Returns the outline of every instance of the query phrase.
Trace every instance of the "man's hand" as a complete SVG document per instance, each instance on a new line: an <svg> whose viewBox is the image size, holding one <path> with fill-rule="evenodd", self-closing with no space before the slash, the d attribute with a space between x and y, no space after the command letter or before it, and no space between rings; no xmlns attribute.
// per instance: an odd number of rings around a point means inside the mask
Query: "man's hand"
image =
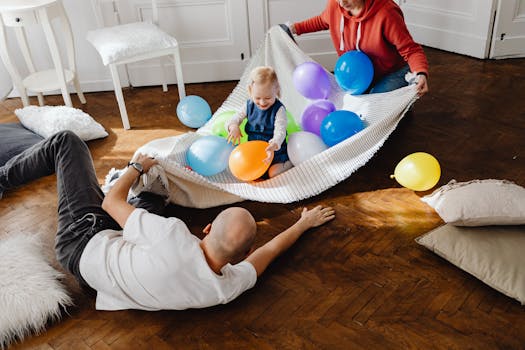
<svg viewBox="0 0 525 350"><path fill-rule="evenodd" d="M231 143L235 145L240 143L241 136L241 132L239 126L237 125L230 125L228 131L228 137L227 139L228 143Z"/></svg>
<svg viewBox="0 0 525 350"><path fill-rule="evenodd" d="M279 149L279 147L276 143L272 142L270 142L268 146L267 146L265 150L268 157L263 160L266 164L268 164L272 161L274 154L275 151Z"/></svg>
<svg viewBox="0 0 525 350"><path fill-rule="evenodd" d="M293 225L289 228L276 236L271 240L257 249L245 259L254 266L258 277L260 276L271 262L282 253L291 247L304 232L310 228L319 226L335 218L335 211L330 207L324 207L320 205L310 210L304 207L301 214L301 218Z"/></svg>
<svg viewBox="0 0 525 350"><path fill-rule="evenodd" d="M306 227L305 230L313 227L317 227L335 218L335 212L333 208L329 207L324 207L319 205L314 208L309 210L305 207L301 213L301 217L298 222Z"/></svg>
<svg viewBox="0 0 525 350"><path fill-rule="evenodd" d="M127 198L130 188L137 179L139 173L135 170L128 168L128 170L122 174L114 185L105 197L102 203L102 207L123 229L128 218L135 209L135 208L127 202ZM137 154L132 160L132 162L136 162L141 164L143 169L143 173L147 173L153 165L159 164L156 159L143 154Z"/></svg>
<svg viewBox="0 0 525 350"><path fill-rule="evenodd" d="M154 158L140 153L134 156L131 162L136 162L141 164L143 168L143 173L147 173L151 167L158 164L158 161Z"/></svg>

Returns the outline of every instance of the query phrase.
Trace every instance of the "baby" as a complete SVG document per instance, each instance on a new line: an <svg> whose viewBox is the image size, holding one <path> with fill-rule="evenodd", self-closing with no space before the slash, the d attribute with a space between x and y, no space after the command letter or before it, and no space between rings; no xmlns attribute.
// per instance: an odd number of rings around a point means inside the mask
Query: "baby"
<svg viewBox="0 0 525 350"><path fill-rule="evenodd" d="M287 120L286 110L283 104L279 101L280 93L280 88L276 73L273 68L266 66L260 66L252 70L248 87L248 93L250 97L244 110L238 111L226 125L228 132L228 141L235 144L239 143L241 137L240 124L247 117L247 123L245 127L245 131L248 136L248 141L255 140L261 140L266 141L270 144L266 149L267 155L266 162L270 162L273 153L273 159L271 165L268 170L268 176L273 177L289 169L293 166L288 157L287 152L286 136Z"/></svg>

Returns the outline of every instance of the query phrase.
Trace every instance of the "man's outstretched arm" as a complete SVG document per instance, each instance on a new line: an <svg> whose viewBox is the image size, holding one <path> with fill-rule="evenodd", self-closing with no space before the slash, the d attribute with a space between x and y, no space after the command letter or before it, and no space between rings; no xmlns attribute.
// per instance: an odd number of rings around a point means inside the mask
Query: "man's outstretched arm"
<svg viewBox="0 0 525 350"><path fill-rule="evenodd" d="M137 179L138 177L142 175L138 170L131 166L129 166L127 170L122 174L103 200L102 207L121 227L124 227L127 220L130 215L135 209L135 207L128 203L127 200L128 193L131 187ZM143 173L147 173L153 165L157 164L156 160L140 153L133 161L142 165L143 169Z"/></svg>
<svg viewBox="0 0 525 350"><path fill-rule="evenodd" d="M302 234L310 228L319 226L335 218L335 211L330 207L318 206L310 210L304 208L301 214L301 218L289 228L281 233L265 244L257 249L245 259L254 266L258 277L262 274L271 262L277 258L282 253L292 246Z"/></svg>

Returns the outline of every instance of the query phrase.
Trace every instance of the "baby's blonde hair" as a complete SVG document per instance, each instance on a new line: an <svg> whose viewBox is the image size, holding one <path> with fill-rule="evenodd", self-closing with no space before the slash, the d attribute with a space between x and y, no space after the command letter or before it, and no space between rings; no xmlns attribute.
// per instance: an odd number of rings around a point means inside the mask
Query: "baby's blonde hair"
<svg viewBox="0 0 525 350"><path fill-rule="evenodd" d="M272 67L268 66L260 66L253 69L250 73L250 78L248 88L249 93L251 93L251 87L255 84L260 84L262 85L270 83L276 87L277 91L277 96L280 97L280 88L277 76L275 71Z"/></svg>

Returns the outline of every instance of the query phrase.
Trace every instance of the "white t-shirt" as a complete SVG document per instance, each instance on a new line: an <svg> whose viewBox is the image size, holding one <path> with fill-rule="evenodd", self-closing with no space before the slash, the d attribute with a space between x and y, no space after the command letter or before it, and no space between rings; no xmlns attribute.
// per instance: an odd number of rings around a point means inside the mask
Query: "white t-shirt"
<svg viewBox="0 0 525 350"><path fill-rule="evenodd" d="M199 245L200 240L190 232L184 222L174 217L166 218L150 213L142 209L135 209L128 218L123 231L105 230L98 233L89 241L82 254L80 261L80 272L87 283L97 291L96 309L101 310L139 309L147 310L200 308L229 302L248 289L254 286L257 278L255 268L250 263L245 261L235 265L228 264L221 269L222 275L218 275L211 270Z"/></svg>

